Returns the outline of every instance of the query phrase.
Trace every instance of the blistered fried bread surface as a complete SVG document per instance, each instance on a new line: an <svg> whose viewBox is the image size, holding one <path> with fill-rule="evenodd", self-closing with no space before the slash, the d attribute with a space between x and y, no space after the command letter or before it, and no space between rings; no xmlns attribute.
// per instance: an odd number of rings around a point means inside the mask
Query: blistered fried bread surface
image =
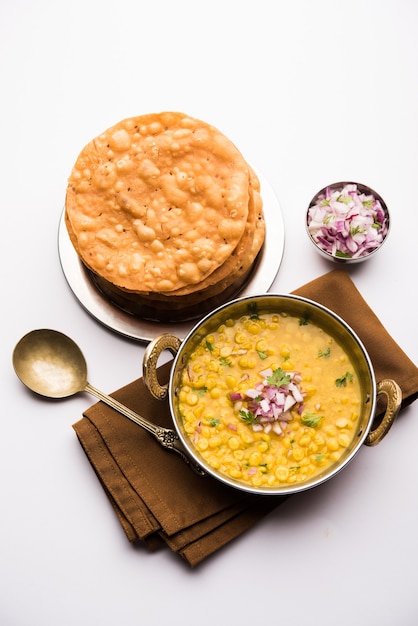
<svg viewBox="0 0 418 626"><path fill-rule="evenodd" d="M66 220L71 240L78 254L87 267L111 283L129 291L144 293L186 293L194 286L211 284L210 277L231 258L247 259L262 242L254 240L253 235L261 219L258 181L235 145L217 129L206 123L181 113L165 112L130 118L119 122L86 145L77 159L69 179L66 197Z"/></svg>
<svg viewBox="0 0 418 626"><path fill-rule="evenodd" d="M242 237L235 248L227 259L209 275L201 280L198 284L199 290L203 291L215 286L217 292L224 289L235 281L237 277L247 272L258 253L263 241L261 240L255 241L254 238L256 232L261 198L257 190L257 184L253 188L253 183L250 179L249 191L248 212L247 220ZM169 292L162 292L166 295L185 296L194 292L197 285L189 285L182 288Z"/></svg>

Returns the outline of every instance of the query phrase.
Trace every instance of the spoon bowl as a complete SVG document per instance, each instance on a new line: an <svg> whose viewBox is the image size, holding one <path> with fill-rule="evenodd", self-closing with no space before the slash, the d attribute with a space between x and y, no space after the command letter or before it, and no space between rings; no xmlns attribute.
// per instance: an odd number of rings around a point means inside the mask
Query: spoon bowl
<svg viewBox="0 0 418 626"><path fill-rule="evenodd" d="M70 338L61 332L49 329L32 330L20 340L15 347L12 358L13 366L16 374L23 384L38 395L54 399L62 399L83 391L89 393L149 432L163 447L177 452L199 475L204 475L203 469L186 454L183 446L175 430L164 428L154 424L130 409L110 396L103 393L89 383L87 379L87 365L83 354L78 345Z"/></svg>
<svg viewBox="0 0 418 626"><path fill-rule="evenodd" d="M58 399L68 397L85 390L87 382L87 366L84 356L76 343L64 334L52 330L43 329L33 331L24 336L15 347L13 354L13 366L18 377L29 389L38 394L46 397Z"/></svg>

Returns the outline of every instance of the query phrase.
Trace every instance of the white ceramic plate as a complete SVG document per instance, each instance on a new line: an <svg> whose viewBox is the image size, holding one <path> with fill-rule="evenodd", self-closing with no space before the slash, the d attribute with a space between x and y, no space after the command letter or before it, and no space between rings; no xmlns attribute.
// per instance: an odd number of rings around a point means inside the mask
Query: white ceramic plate
<svg viewBox="0 0 418 626"><path fill-rule="evenodd" d="M99 322L110 329L129 338L146 342L150 341L160 334L168 332L174 334L183 340L198 320L194 320L178 323L163 323L147 321L131 315L123 311L111 303L97 289L90 279L71 243L65 224L63 212L59 224L58 241L58 251L63 272L72 291L85 310ZM260 182L266 228L265 242L258 258L257 265L252 274L250 279L236 297L261 294L268 292L274 281L280 266L284 251L284 222L280 206L272 188L261 174L257 171Z"/></svg>

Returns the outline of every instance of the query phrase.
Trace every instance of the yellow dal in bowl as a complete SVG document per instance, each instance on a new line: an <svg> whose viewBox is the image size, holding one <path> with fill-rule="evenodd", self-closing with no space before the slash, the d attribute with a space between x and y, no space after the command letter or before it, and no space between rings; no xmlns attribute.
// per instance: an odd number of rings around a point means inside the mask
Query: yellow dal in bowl
<svg viewBox="0 0 418 626"><path fill-rule="evenodd" d="M328 333L310 321L284 314L266 313L242 316L239 320L229 319L215 331L205 336L191 353L182 373L178 396L178 409L182 418L185 432L198 452L213 469L227 477L253 487L278 487L304 482L322 473L338 461L350 444L357 431L362 399L359 380L352 362L340 344ZM266 380L265 370L277 372L283 377L296 375L297 385L304 400L295 403L285 416L287 421L277 418L279 435L269 426L265 427L249 420L247 391ZM237 401L239 394L244 399Z"/></svg>

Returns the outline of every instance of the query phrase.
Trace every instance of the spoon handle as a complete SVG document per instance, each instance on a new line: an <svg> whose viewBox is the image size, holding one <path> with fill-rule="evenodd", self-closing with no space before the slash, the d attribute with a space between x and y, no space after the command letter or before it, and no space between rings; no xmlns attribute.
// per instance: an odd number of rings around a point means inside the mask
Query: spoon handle
<svg viewBox="0 0 418 626"><path fill-rule="evenodd" d="M87 382L84 388L84 390L97 398L153 435L156 440L164 447L170 450L177 452L187 464L191 466L196 473L202 476L206 475L203 469L187 455L177 434L174 430L158 426L138 414L112 397L102 392Z"/></svg>

